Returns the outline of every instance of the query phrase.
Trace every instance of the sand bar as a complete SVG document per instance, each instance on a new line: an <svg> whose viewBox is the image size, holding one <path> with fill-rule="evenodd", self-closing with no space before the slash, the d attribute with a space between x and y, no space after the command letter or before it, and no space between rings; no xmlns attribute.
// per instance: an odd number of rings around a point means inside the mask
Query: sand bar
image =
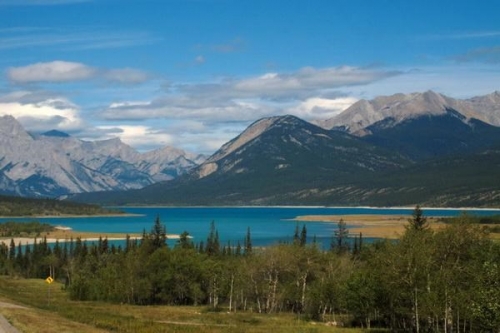
<svg viewBox="0 0 500 333"><path fill-rule="evenodd" d="M39 242L46 236L47 243L56 243L56 241L62 242L69 241L72 237L74 241L79 237L82 241L95 242L100 238L104 239L107 238L108 241L122 240L126 240L127 235L132 239L141 239L142 234L109 233L85 232L81 232L70 230L64 227L45 233L44 233L35 239ZM35 238L33 237L0 237L0 243L4 243L9 247L12 238L16 244L17 246L20 242L21 245L34 244ZM179 239L181 235L175 234L167 234L167 239Z"/></svg>
<svg viewBox="0 0 500 333"><path fill-rule="evenodd" d="M338 223L341 218L348 226L351 234L357 234L362 233L364 237L386 238L393 239L397 238L403 234L407 225L411 215L378 215L314 215L298 216L293 220L304 222L325 222ZM445 228L446 224L438 222L436 218L430 217L426 217L430 227L433 229Z"/></svg>

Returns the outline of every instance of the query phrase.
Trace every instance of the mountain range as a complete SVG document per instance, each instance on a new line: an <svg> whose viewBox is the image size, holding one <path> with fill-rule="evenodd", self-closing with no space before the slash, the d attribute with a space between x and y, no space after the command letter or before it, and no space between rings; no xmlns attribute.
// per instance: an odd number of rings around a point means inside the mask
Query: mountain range
<svg viewBox="0 0 500 333"><path fill-rule="evenodd" d="M83 141L55 130L38 135L33 135L27 132L13 116L2 116L0 120L0 194L34 197L56 197L83 192L137 189L161 181L173 179L199 164L206 158L202 155L190 154L178 149L167 147L144 153L140 153L117 139L97 141Z"/></svg>
<svg viewBox="0 0 500 333"><path fill-rule="evenodd" d="M78 201L112 204L224 205L362 205L389 206L423 204L431 206L477 206L500 207L500 92L461 101L429 91L424 93L400 94L359 101L335 117L313 124L292 116L271 117L256 121L238 136L224 145L204 162L187 173L167 182L160 182L137 190L116 192L84 193L71 198Z"/></svg>

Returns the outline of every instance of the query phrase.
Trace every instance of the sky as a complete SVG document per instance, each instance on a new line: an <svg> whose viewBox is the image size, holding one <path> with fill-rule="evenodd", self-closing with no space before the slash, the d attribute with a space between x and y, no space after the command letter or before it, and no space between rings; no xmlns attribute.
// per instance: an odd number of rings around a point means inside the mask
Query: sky
<svg viewBox="0 0 500 333"><path fill-rule="evenodd" d="M468 98L500 90L500 1L395 0L195 0L0 0L0 115L13 115L28 130L35 133L56 129L83 140L102 140L116 137L140 151L148 151L168 145L196 153L211 154L255 121L264 117L292 114L308 121L332 118L360 99L371 99L377 96L432 90L455 98Z"/></svg>

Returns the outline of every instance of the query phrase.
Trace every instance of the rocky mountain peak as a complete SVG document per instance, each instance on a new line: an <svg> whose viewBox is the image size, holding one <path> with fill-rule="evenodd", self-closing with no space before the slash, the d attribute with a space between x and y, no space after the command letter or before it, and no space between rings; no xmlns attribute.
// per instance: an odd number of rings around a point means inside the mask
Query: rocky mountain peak
<svg viewBox="0 0 500 333"><path fill-rule="evenodd" d="M11 137L17 137L21 138L22 137L28 139L32 137L26 132L22 126L13 116L9 115L4 115L6 116L0 117L0 134Z"/></svg>
<svg viewBox="0 0 500 333"><path fill-rule="evenodd" d="M95 191L124 190L143 187L159 181L172 179L198 165L194 160L187 160L183 157L186 153L171 147L159 150L152 154L141 154L117 138L99 141L83 141L56 130L51 131L35 136L30 136L13 116L0 117L0 193L31 196L46 196L53 197L75 193Z"/></svg>
<svg viewBox="0 0 500 333"><path fill-rule="evenodd" d="M360 100L338 115L317 124L325 129L339 128L343 129L355 135L362 136L369 134L366 128L382 120L390 119L392 127L408 119L414 119L424 116L434 116L443 115L447 113L451 110L458 112L463 116L464 121L474 118L496 126L500 126L500 95L497 91L489 95L478 97L468 100L464 100L454 99L430 90L423 93L401 94L397 94L389 96L381 96L369 101L365 100Z"/></svg>
<svg viewBox="0 0 500 333"><path fill-rule="evenodd" d="M269 117L258 120L252 124L239 135L237 137L225 144L202 164L200 166L196 171L198 178L203 178L215 172L219 169L218 161L223 160L233 153L236 152L240 153L242 147L250 143L254 140L258 140L265 133L273 128L280 126L294 126L301 122L307 124L306 122L294 116L289 115L279 116Z"/></svg>
<svg viewBox="0 0 500 333"><path fill-rule="evenodd" d="M283 117L270 117L258 120L252 124L244 131L238 136L234 139L225 144L213 155L204 163L211 163L223 158L230 154L242 146L259 136L268 129L276 122Z"/></svg>

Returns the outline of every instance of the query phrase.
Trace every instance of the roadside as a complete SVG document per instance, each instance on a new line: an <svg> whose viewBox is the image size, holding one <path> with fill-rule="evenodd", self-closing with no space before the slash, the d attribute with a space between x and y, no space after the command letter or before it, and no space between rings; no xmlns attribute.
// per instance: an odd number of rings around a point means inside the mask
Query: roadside
<svg viewBox="0 0 500 333"><path fill-rule="evenodd" d="M20 331L18 330L8 322L4 316L0 314L0 333L20 333ZM27 309L26 307L4 302L0 302L0 308L22 309Z"/></svg>

